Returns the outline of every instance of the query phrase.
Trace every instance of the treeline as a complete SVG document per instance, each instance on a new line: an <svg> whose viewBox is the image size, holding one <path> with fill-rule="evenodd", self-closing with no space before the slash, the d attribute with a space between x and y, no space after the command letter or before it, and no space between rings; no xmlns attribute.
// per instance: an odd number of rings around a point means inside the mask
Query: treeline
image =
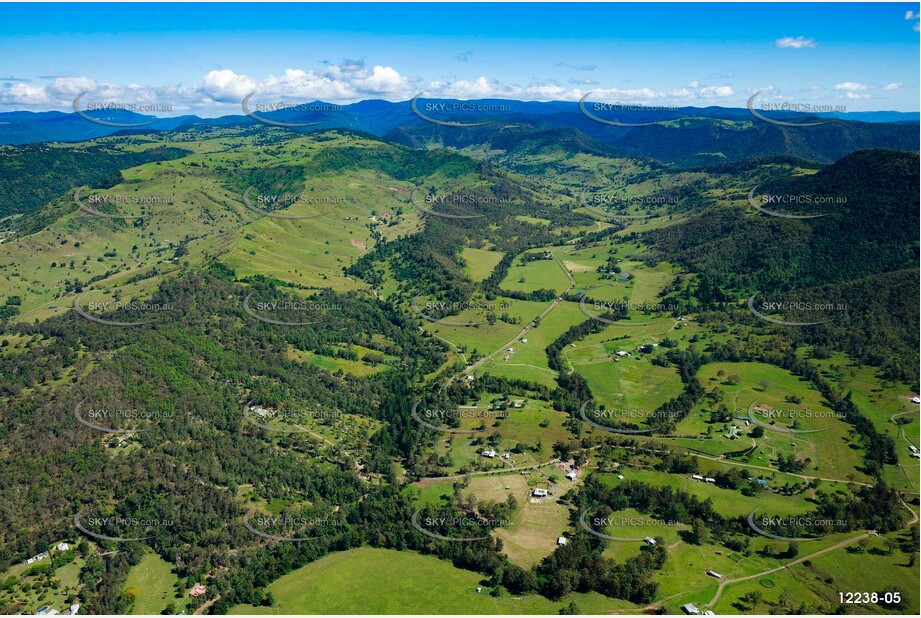
<svg viewBox="0 0 921 618"><path fill-rule="evenodd" d="M63 148L52 147L42 144L5 147L0 153L0 193L8 198L0 206L0 218L10 215L29 211L62 196L73 188L84 185L96 185L116 172L150 162L177 159L192 153L187 150L175 147L156 147L136 152L100 145Z"/></svg>

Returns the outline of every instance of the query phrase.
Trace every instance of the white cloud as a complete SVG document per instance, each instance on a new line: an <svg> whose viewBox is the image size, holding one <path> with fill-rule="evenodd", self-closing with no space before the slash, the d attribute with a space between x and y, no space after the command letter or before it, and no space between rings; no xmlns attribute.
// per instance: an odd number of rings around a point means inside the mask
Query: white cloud
<svg viewBox="0 0 921 618"><path fill-rule="evenodd" d="M851 91L851 92L868 90L870 86L857 82L845 82L834 85L834 89L838 91Z"/></svg>
<svg viewBox="0 0 921 618"><path fill-rule="evenodd" d="M730 86L710 86L700 89L700 96L707 99L714 98L719 98L731 96L735 94L734 89Z"/></svg>
<svg viewBox="0 0 921 618"><path fill-rule="evenodd" d="M33 86L22 83L15 83L8 90L0 95L0 102L10 105L26 106L47 104L51 103L51 99L47 94L44 87L38 86Z"/></svg>
<svg viewBox="0 0 921 618"><path fill-rule="evenodd" d="M871 98L872 95L868 93L866 94L860 94L852 92L845 92L845 98L850 99L864 99Z"/></svg>
<svg viewBox="0 0 921 618"><path fill-rule="evenodd" d="M811 48L817 47L816 41L812 38L806 38L802 36L795 37L788 37L790 36L777 39L775 43L777 48L790 48L794 49Z"/></svg>
<svg viewBox="0 0 921 618"><path fill-rule="evenodd" d="M571 78L567 81L571 84L578 85L597 85L600 83L586 76L578 78Z"/></svg>
<svg viewBox="0 0 921 618"><path fill-rule="evenodd" d="M56 94L74 97L83 92L92 91L97 89L97 83L92 79L85 77L58 77L51 82L46 88L48 92L52 95Z"/></svg>
<svg viewBox="0 0 921 618"><path fill-rule="evenodd" d="M197 89L211 99L215 101L228 102L241 100L256 89L256 81L244 75L238 75L231 70L213 70L206 74Z"/></svg>
<svg viewBox="0 0 921 618"><path fill-rule="evenodd" d="M895 83L890 83L886 85L883 89L884 90L895 90L900 89L903 85L903 83L899 82L893 82Z"/></svg>
<svg viewBox="0 0 921 618"><path fill-rule="evenodd" d="M906 12L905 17L906 20L920 20L913 25L913 29L916 31L921 31L921 26L918 25L921 24L921 12L916 13L910 10Z"/></svg>
<svg viewBox="0 0 921 618"><path fill-rule="evenodd" d="M695 80L688 84L689 89L690 88L699 88L700 86L700 82L697 80Z"/></svg>

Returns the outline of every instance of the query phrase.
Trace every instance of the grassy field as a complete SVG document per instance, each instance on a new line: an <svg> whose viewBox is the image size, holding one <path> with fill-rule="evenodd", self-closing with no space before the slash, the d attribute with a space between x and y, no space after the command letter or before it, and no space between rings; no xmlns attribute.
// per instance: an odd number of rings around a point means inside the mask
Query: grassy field
<svg viewBox="0 0 921 618"><path fill-rule="evenodd" d="M467 247L461 252L461 256L466 264L467 275L474 281L481 282L491 274L495 267L501 260L504 254L501 252L472 248Z"/></svg>
<svg viewBox="0 0 921 618"><path fill-rule="evenodd" d="M178 582L178 576L172 572L173 566L154 553L148 553L142 558L141 562L131 568L124 589L133 591L137 595L133 610L133 614L160 614L169 603L175 603L178 608L185 605L184 600L176 598L174 585Z"/></svg>
<svg viewBox="0 0 921 618"><path fill-rule="evenodd" d="M776 603L785 589L797 606L801 600L814 607L818 607L826 611L831 611L840 604L839 592L882 592L894 582L905 582L905 586L896 584L905 603L905 608L900 611L887 610L878 605L858 605L848 608L855 613L917 615L919 606L918 586L910 584L913 574L910 568L906 567L908 556L898 550L888 553L882 538L874 538L869 541L867 549L864 553L851 552L844 549L825 554L806 563L801 563L786 570L729 586L713 609L718 614L738 613L744 609L746 613L769 613L771 603ZM760 592L764 601L752 607L741 602L739 597L752 592Z"/></svg>
<svg viewBox="0 0 921 618"><path fill-rule="evenodd" d="M618 479L616 475L608 474L601 475L602 481L612 486L631 480L642 482L655 486L670 486L694 495L702 500L711 499L715 509L726 516L735 516L746 515L756 509L765 512L798 515L810 512L814 507L807 499L807 495L788 496L780 495L770 492L762 492L756 496L746 496L737 491L718 487L713 484L701 482L693 479L688 475L671 474L650 469L629 468L618 471L625 479Z"/></svg>
<svg viewBox="0 0 921 618"><path fill-rule="evenodd" d="M44 575L35 575L23 577L24 573L34 565L50 565L50 558L44 558L28 566L21 563L13 565L0 574L0 581L11 579L17 580L17 585L11 589L0 591L0 607L20 608L13 613L32 614L45 605L63 613L78 594L79 588L79 574L86 561L82 558L78 557L72 562L56 569L51 579Z"/></svg>
<svg viewBox="0 0 921 618"><path fill-rule="evenodd" d="M523 266L517 257L500 286L503 289L521 292L530 292L540 289L553 289L557 294L562 293L571 283L554 259L542 259L531 261ZM530 254L542 254L544 250L526 252Z"/></svg>
<svg viewBox="0 0 921 618"><path fill-rule="evenodd" d="M233 607L232 614L449 614L460 611L470 614L555 614L562 605L536 595L515 598L509 596L491 597L485 588L478 594L477 588L484 585L483 576L453 567L450 563L417 553L382 549L360 548L330 555L280 578L267 588L275 598L275 605L271 608L244 606Z"/></svg>
<svg viewBox="0 0 921 618"><path fill-rule="evenodd" d="M805 473L816 476L864 481L869 479L854 468L862 466L862 453L851 433L851 426L835 416L813 385L780 368L762 363L713 363L700 368L699 379L706 390L716 390L721 401L737 416L749 416L749 406L757 404L751 415L765 427L764 437L757 439L758 450L753 460L763 464L782 456L794 455L801 460L809 460ZM712 426L713 443L732 443L735 450L740 450L751 440L745 436L754 428L736 420L740 438L728 439L723 437L729 424L721 423ZM703 434L707 432L709 423L708 411L704 405L703 414L691 414L679 424L676 432L680 434ZM796 429L811 432L793 434L783 431L794 428L793 419L797 422ZM791 396L797 398L799 402L790 401Z"/></svg>

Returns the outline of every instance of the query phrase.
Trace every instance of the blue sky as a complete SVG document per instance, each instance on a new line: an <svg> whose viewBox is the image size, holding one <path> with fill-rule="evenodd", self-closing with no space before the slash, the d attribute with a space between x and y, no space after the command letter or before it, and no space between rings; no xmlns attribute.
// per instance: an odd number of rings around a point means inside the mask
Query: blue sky
<svg viewBox="0 0 921 618"><path fill-rule="evenodd" d="M88 90L86 100L158 105L172 110L163 114L194 113L205 116L240 112L240 100L252 91L263 101L325 101L345 103L366 99L406 100L418 93L463 99L493 97L532 100L577 100L591 90L593 100L675 105L742 107L753 92L762 91L761 101L843 105L849 110L919 110L919 4L903 3L729 4L350 4L76 4L0 4L0 111L68 109L76 95Z"/></svg>

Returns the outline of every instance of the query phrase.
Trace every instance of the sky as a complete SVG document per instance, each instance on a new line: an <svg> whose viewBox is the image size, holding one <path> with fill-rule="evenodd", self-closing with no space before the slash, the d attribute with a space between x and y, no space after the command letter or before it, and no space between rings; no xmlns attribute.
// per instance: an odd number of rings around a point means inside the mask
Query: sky
<svg viewBox="0 0 921 618"><path fill-rule="evenodd" d="M69 4L0 4L0 111L73 111L73 98L86 91L81 102L147 105L157 115L195 114L208 117L241 113L241 99L255 92L253 101L294 103L321 100L339 105L372 98L403 102L417 95L463 99L489 98L577 101L590 92L590 100L655 105L744 107L748 98L759 91L759 102L840 106L847 111L919 111L919 4L906 3L801 3L491 4L144 4Z"/></svg>

